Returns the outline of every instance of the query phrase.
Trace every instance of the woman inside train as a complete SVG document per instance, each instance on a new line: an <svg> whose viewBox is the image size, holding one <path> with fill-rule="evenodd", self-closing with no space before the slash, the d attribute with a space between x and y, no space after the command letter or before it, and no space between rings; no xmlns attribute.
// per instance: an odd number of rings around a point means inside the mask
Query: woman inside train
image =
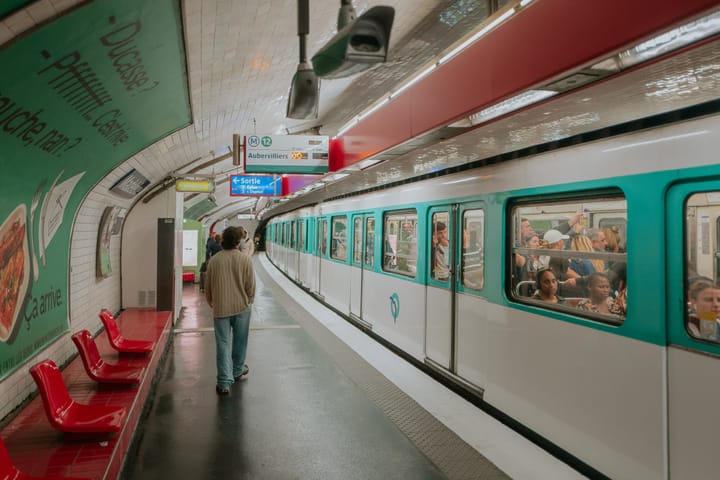
<svg viewBox="0 0 720 480"><path fill-rule="evenodd" d="M566 304L565 299L557 294L558 290L558 281L553 271L549 268L538 271L536 275L536 279L537 289L531 298L537 300L541 300L549 303Z"/></svg>
<svg viewBox="0 0 720 480"><path fill-rule="evenodd" d="M604 267L603 260L592 260L585 258L581 255L570 260L570 268L583 277L595 272L602 272ZM585 235L579 234L572 237L570 249L581 252L593 252L594 250L591 240Z"/></svg>
<svg viewBox="0 0 720 480"><path fill-rule="evenodd" d="M578 294L578 296L587 297L591 294L587 286L590 274L597 272L603 272L604 266L603 260L585 258L581 253L578 257L570 259L569 264L569 268L581 277L575 280ZM595 250L589 237L583 234L578 234L573 236L571 240L570 249L580 252L594 252Z"/></svg>
<svg viewBox="0 0 720 480"><path fill-rule="evenodd" d="M614 253L620 253L622 250L620 246L621 241L619 228L617 225L613 225L610 227L601 228L606 238L606 251Z"/></svg>
<svg viewBox="0 0 720 480"><path fill-rule="evenodd" d="M623 315L627 315L627 303L628 295L627 290L626 267L626 262L614 262L606 272L610 281L611 291L611 297L613 297L623 313Z"/></svg>
<svg viewBox="0 0 720 480"><path fill-rule="evenodd" d="M587 284L590 294L589 298L584 299L577 303L577 308L596 313L623 316L624 313L620 305L610 295L610 280L606 273L594 272L588 276Z"/></svg>

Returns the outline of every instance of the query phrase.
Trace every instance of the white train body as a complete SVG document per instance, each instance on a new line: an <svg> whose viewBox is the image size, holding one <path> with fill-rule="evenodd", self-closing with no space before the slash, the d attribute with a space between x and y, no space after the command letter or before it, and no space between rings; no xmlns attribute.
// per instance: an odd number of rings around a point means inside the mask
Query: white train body
<svg viewBox="0 0 720 480"><path fill-rule="evenodd" d="M687 276L691 270L716 280L719 274L714 255L720 248L717 232L720 218L720 119L717 115L632 133L324 203L275 217L268 222L266 243L269 259L290 277L344 315L426 367L442 375L607 477L634 480L717 478L716 446L720 420L720 344L716 339L696 338L685 328ZM597 210L586 227L597 227L614 215L600 212L602 205L627 205L619 214L625 236L628 302L624 318L587 317L570 311L547 309L530 299L514 297L513 237L519 212L542 211L531 222L550 222L552 208L588 206ZM448 286L433 281L431 264L433 215L452 219L451 244L460 252L460 226L466 213L482 211L483 288L465 289L459 277L459 253L455 258L454 278ZM417 241L416 265L408 270L413 276L399 275L379 261L392 248L383 246L386 215L395 213L416 219ZM324 218L331 227L345 216L346 260L332 259L332 251L318 254L318 225ZM306 239L303 253L272 233L275 225L297 228L302 222ZM688 222L688 196L700 191L709 205L693 207L697 218ZM372 246L350 237L361 226L362 236L368 233L368 219L375 223ZM373 255L372 265L353 259L356 248ZM335 232L325 231L325 240L333 241Z"/></svg>

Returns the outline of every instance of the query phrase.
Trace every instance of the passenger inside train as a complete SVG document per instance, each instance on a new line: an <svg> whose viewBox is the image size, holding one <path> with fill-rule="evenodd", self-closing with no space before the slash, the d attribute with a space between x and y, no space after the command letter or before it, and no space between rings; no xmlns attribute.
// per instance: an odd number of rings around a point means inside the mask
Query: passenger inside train
<svg viewBox="0 0 720 480"><path fill-rule="evenodd" d="M686 326L689 333L695 337L709 340L718 341L718 320L720 313L720 286L707 277L697 277L689 280L688 299L689 299Z"/></svg>
<svg viewBox="0 0 720 480"><path fill-rule="evenodd" d="M577 308L590 311L596 313L606 314L622 316L624 313L622 309L615 300L614 298L610 297L610 282L608 277L605 273L599 272L594 272L589 275L587 286L590 293L589 298L582 300L577 304Z"/></svg>
<svg viewBox="0 0 720 480"><path fill-rule="evenodd" d="M541 300L548 303L563 305L567 304L566 300L558 294L558 281L552 269L547 268L537 272L537 289L531 298L537 300Z"/></svg>
<svg viewBox="0 0 720 480"><path fill-rule="evenodd" d="M446 223L438 221L433 224L433 234L432 238L433 250L433 277L439 281L447 281L449 277L449 263L450 247Z"/></svg>
<svg viewBox="0 0 720 480"><path fill-rule="evenodd" d="M545 269L551 270L557 285L557 291L553 294L546 289L545 298L551 298L557 294L564 301L559 304L575 307L597 318L602 318L614 323L623 318L626 311L627 292L625 274L625 255L620 238L620 225L625 225L626 209L624 199L606 199L553 204L527 205L514 209L518 226L513 241L514 247L513 291L517 298L541 298L543 287L537 273ZM614 242L611 250L606 247L606 235L604 230L611 231ZM595 291L590 287L591 280L603 284L594 287ZM593 273L601 273L601 277L593 277ZM608 294L603 298L606 289Z"/></svg>

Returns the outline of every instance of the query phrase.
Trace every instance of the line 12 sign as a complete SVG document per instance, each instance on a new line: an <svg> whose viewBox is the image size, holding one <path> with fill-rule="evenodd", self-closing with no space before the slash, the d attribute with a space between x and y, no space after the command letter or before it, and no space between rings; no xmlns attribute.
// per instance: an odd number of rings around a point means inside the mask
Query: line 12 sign
<svg viewBox="0 0 720 480"><path fill-rule="evenodd" d="M274 175L230 175L230 196L281 196L281 177Z"/></svg>
<svg viewBox="0 0 720 480"><path fill-rule="evenodd" d="M248 173L315 174L324 174L328 172L329 160L329 136L281 135L251 135L244 138L244 170Z"/></svg>

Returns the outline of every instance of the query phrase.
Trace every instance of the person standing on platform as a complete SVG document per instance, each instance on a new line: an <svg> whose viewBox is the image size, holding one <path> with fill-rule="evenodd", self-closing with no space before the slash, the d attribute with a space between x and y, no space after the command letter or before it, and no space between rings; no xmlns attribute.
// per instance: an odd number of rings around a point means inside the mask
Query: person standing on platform
<svg viewBox="0 0 720 480"><path fill-rule="evenodd" d="M251 255L251 247L248 233L244 227L238 226L238 230L240 234L240 242L238 247L240 251L246 254Z"/></svg>
<svg viewBox="0 0 720 480"><path fill-rule="evenodd" d="M222 238L220 234L216 234L213 238L209 239L206 245L206 261L210 259L214 255L219 252L222 248L221 246Z"/></svg>
<svg viewBox="0 0 720 480"><path fill-rule="evenodd" d="M211 257L208 262L205 283L205 297L213 312L216 347L217 380L216 391L219 395L228 395L230 386L248 373L249 369L245 362L246 357L251 309L255 294L255 279L252 261L249 255L242 253L238 248L240 241L240 231L235 227L228 227L222 232L222 250Z"/></svg>

